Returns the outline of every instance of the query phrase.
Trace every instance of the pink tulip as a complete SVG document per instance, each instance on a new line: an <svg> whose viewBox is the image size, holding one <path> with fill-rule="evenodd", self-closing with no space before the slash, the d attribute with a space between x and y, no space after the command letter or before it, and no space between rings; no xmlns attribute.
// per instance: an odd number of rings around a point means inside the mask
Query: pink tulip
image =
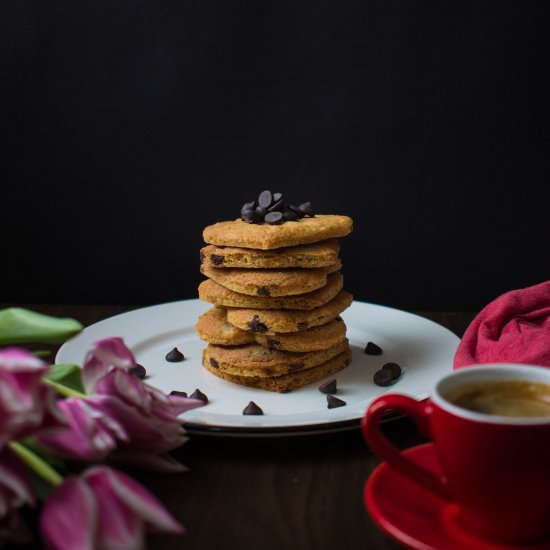
<svg viewBox="0 0 550 550"><path fill-rule="evenodd" d="M187 441L181 419L177 416L186 411L205 404L199 400L167 395L125 371L137 362L121 338L108 338L97 342L87 355L84 365L83 378L89 392L96 392L83 401L68 399L60 405L70 425L67 429L43 434L38 440L50 450L69 458L84 460L109 459L126 463L132 466L168 472L182 471L186 468L166 454Z"/></svg>
<svg viewBox="0 0 550 550"><path fill-rule="evenodd" d="M135 358L131 351L125 345L122 338L118 337L112 337L100 340L94 343L92 348L87 354L84 361L82 378L84 387L87 393L92 393L97 381L107 374L111 370L116 367L121 368L125 370L136 364Z"/></svg>
<svg viewBox="0 0 550 550"><path fill-rule="evenodd" d="M94 405L122 424L129 436L129 441L121 443L110 458L122 460L136 466L146 467L164 471L180 471L185 469L182 465L165 456L160 456L180 446L187 441L183 427L183 421L177 416L186 411L204 405L203 401L175 396L169 396L120 369L114 369L98 381L95 389L97 393L92 398Z"/></svg>
<svg viewBox="0 0 550 550"><path fill-rule="evenodd" d="M101 460L108 456L117 447L118 441L128 442L129 438L124 426L115 418L110 415L94 402L94 398L87 399L77 398L68 398L59 401L59 407L66 417L68 426L45 432L37 437L38 442L51 452L66 458L88 461Z"/></svg>
<svg viewBox="0 0 550 550"><path fill-rule="evenodd" d="M144 531L161 531L173 533L181 533L185 530L167 511L157 499L143 487L127 475L104 466L97 466L89 469L80 477L70 477L50 495L44 506L40 520L40 527L44 539L52 550L92 550L96 549L111 550L132 550L144 547Z"/></svg>
<svg viewBox="0 0 550 550"><path fill-rule="evenodd" d="M34 432L41 427L59 424L64 420L56 405L55 391L50 387L43 384L42 378L48 369L46 364L24 349L16 348L5 348L0 351L0 449L9 441L24 437Z"/></svg>
<svg viewBox="0 0 550 550"><path fill-rule="evenodd" d="M24 505L35 505L34 491L30 479L29 472L21 461L8 449L0 451L0 547L3 541L9 541L13 542L24 541L28 538L29 534L24 524L18 516L17 509Z"/></svg>

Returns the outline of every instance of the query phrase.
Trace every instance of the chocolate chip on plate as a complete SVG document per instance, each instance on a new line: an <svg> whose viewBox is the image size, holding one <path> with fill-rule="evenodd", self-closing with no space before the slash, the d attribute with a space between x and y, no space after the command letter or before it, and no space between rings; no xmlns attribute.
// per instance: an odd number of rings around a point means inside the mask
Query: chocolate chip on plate
<svg viewBox="0 0 550 550"><path fill-rule="evenodd" d="M382 368L384 370L389 370L392 376L392 381L396 380L400 377L402 373L402 369L401 368L397 363L393 362L389 362L385 364L384 364Z"/></svg>
<svg viewBox="0 0 550 550"><path fill-rule="evenodd" d="M210 257L212 264L217 266L223 264L225 260L225 258L223 255L211 254Z"/></svg>
<svg viewBox="0 0 550 550"><path fill-rule="evenodd" d="M324 393L325 394L333 394L337 392L337 382L335 378L324 383L318 388L320 392Z"/></svg>
<svg viewBox="0 0 550 550"><path fill-rule="evenodd" d="M143 366L139 364L136 364L128 368L128 373L133 375L140 379L144 379L146 376L146 370Z"/></svg>
<svg viewBox="0 0 550 550"><path fill-rule="evenodd" d="M273 198L271 191L267 190L261 192L258 198L258 204L266 209L272 204Z"/></svg>
<svg viewBox="0 0 550 550"><path fill-rule="evenodd" d="M380 369L374 374L373 379L374 383L379 386L388 386L393 383L392 372L388 369Z"/></svg>
<svg viewBox="0 0 550 550"><path fill-rule="evenodd" d="M208 403L208 397L202 392L198 389L196 389L189 397L189 398L196 399L203 401L204 403Z"/></svg>
<svg viewBox="0 0 550 550"><path fill-rule="evenodd" d="M175 390L172 390L169 395L171 395L179 397L183 397L187 398L188 397L187 392Z"/></svg>
<svg viewBox="0 0 550 550"><path fill-rule="evenodd" d="M346 402L332 395L327 395L327 408L330 409L345 406Z"/></svg>
<svg viewBox="0 0 550 550"><path fill-rule="evenodd" d="M180 362L184 360L185 359L184 354L177 349L177 347L174 347L165 357L166 361L171 362Z"/></svg>
<svg viewBox="0 0 550 550"><path fill-rule="evenodd" d="M364 353L370 355L381 355L382 353L382 349L376 344L370 341L369 341L366 346L364 350Z"/></svg>
<svg viewBox="0 0 550 550"><path fill-rule="evenodd" d="M219 367L218 361L215 359L211 357L209 360L210 365L215 369L218 369Z"/></svg>
<svg viewBox="0 0 550 550"><path fill-rule="evenodd" d="M263 411L257 404L252 401L250 401L248 405L244 408L242 414L245 415L264 415Z"/></svg>
<svg viewBox="0 0 550 550"><path fill-rule="evenodd" d="M276 211L273 212L269 212L269 213L265 215L264 221L268 224L273 225L277 225L284 222L283 213Z"/></svg>
<svg viewBox="0 0 550 550"><path fill-rule="evenodd" d="M261 296L270 296L270 293L268 288L264 287L259 287L257 290L257 294Z"/></svg>

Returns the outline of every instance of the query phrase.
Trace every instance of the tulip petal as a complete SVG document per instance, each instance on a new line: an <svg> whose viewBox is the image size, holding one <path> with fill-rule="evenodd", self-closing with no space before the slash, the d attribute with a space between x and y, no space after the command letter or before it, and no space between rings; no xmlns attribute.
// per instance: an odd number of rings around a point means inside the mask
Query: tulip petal
<svg viewBox="0 0 550 550"><path fill-rule="evenodd" d="M89 470L85 475L86 480L95 487L97 482L101 479L104 483L108 483L111 491L116 497L138 517L140 517L150 529L176 533L182 533L184 529L168 512L160 502L148 491L143 486L127 475L123 473L107 467L98 466Z"/></svg>
<svg viewBox="0 0 550 550"><path fill-rule="evenodd" d="M85 481L75 477L69 477L49 496L44 505L40 520L40 527L43 537L49 546L57 550L93 550L95 546L95 539L97 531L98 507L94 494Z"/></svg>

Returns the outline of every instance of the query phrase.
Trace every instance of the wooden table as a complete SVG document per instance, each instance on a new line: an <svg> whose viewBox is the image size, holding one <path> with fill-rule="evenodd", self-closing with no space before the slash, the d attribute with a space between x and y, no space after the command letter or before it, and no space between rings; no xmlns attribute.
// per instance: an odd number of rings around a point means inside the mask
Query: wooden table
<svg viewBox="0 0 550 550"><path fill-rule="evenodd" d="M359 549L395 550L401 547L391 540L372 522L363 505L363 489L368 476L380 462L369 450L358 429L339 433L293 437L242 439L195 435L173 455L190 468L188 473L164 475L132 471L128 472L153 492L188 530L181 536L154 534L147 537L148 548L156 550L182 548L189 550L227 549L244 550L281 550L293 549L316 550ZM137 308L128 306L52 305L16 304L52 316L76 318L86 326L111 316ZM385 429L396 446L404 448L424 442L409 420L402 418L387 423ZM470 312L415 312L446 327L461 336L475 314Z"/></svg>

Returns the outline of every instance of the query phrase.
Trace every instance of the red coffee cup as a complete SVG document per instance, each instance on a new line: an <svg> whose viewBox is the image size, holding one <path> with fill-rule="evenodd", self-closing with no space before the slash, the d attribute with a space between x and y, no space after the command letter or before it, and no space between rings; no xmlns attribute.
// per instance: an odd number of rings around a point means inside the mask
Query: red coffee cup
<svg viewBox="0 0 550 550"><path fill-rule="evenodd" d="M476 384L484 385L494 381L528 381L550 385L550 368L522 365L500 364L474 366L455 371L439 381L427 401L417 401L405 395L387 394L375 399L366 412L362 425L363 435L374 452L392 468L452 503L453 510L458 509L457 523L461 529L491 541L510 544L529 544L550 538L550 416L507 416L477 412L461 407L446 398L461 388ZM380 420L387 411L405 413L413 419L424 436L433 440L434 449L444 475L439 477L410 460L389 442L381 431Z"/></svg>

